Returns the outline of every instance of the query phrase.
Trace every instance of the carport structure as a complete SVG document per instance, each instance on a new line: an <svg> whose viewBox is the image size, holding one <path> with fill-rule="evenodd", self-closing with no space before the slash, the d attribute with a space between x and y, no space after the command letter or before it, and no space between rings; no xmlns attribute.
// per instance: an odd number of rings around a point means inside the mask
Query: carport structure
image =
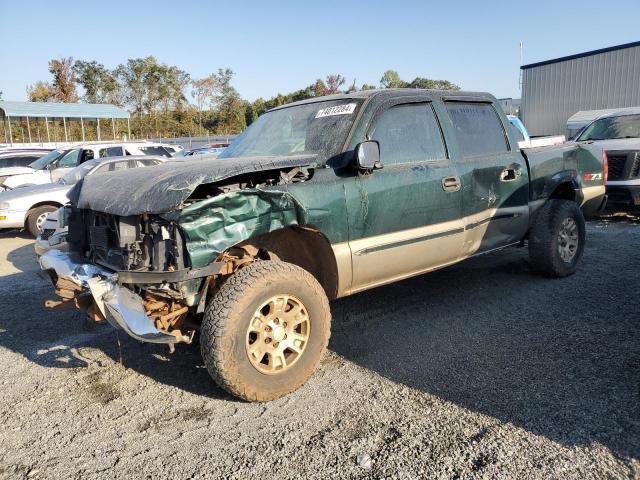
<svg viewBox="0 0 640 480"><path fill-rule="evenodd" d="M86 141L85 130L85 122L96 120L96 140L101 141L100 120L111 120L113 139L116 140L116 120L126 119L128 136L130 137L130 115L128 111L122 108L109 104L56 103L46 102L28 102L0 101L0 110L6 143L13 145L14 141L15 129L12 129L12 122L17 119L20 123L22 142L27 138L24 134L22 123L26 118L27 133L29 143L33 143L33 136L37 133L38 143L42 143L42 138L40 134L40 122L44 120L47 142L51 144L50 122L62 119L64 134L64 142L70 142L71 121L76 121L80 123L82 141ZM31 123L35 120L37 129L33 133ZM54 131L54 142L58 141Z"/></svg>

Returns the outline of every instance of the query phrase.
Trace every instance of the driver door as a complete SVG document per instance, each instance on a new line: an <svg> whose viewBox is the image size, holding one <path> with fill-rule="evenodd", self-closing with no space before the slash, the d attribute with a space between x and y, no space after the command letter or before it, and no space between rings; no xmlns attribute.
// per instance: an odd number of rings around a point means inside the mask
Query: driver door
<svg viewBox="0 0 640 480"><path fill-rule="evenodd" d="M449 157L443 132L434 106L426 99L419 98L409 103L405 100L384 105L375 115L367 134L367 139L378 140L380 147L380 158L383 168L367 174L360 174L345 184L353 274L352 293L427 271L451 263L460 257L463 245L464 227L461 220L462 194L455 165Z"/></svg>

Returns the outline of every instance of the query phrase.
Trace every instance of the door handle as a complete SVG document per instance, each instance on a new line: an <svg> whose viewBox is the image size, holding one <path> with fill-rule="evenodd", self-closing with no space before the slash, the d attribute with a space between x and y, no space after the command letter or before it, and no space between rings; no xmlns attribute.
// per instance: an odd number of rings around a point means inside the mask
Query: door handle
<svg viewBox="0 0 640 480"><path fill-rule="evenodd" d="M442 187L444 191L451 192L456 192L460 190L461 186L461 181L459 177L455 176L451 176L442 178Z"/></svg>
<svg viewBox="0 0 640 480"><path fill-rule="evenodd" d="M500 177L501 182L509 182L517 180L521 176L522 172L520 165L512 165L507 167L501 172Z"/></svg>

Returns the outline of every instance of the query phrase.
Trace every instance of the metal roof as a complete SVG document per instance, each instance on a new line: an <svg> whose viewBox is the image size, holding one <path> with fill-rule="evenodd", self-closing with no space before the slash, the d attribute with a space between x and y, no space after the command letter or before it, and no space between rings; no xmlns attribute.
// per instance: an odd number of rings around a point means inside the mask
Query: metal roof
<svg viewBox="0 0 640 480"><path fill-rule="evenodd" d="M529 64L519 67L523 70L545 65L562 62L566 61L590 56L613 51L640 46L640 41L632 42L631 43L623 44L605 48L586 52L548 60Z"/></svg>
<svg viewBox="0 0 640 480"><path fill-rule="evenodd" d="M130 118L129 112L115 105L107 104L67 103L39 102L30 102L0 101L0 109L6 117L25 117L74 118L109 118L126 119Z"/></svg>

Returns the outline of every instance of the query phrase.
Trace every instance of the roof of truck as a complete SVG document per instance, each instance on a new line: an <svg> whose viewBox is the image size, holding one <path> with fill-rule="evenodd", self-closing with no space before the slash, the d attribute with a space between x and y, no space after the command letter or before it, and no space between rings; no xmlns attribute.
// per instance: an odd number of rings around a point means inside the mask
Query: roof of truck
<svg viewBox="0 0 640 480"><path fill-rule="evenodd" d="M296 105L300 105L326 101L348 99L367 99L372 97L395 98L405 96L426 95L436 99L442 98L455 100L474 99L488 101L494 101L496 97L486 92L481 92L442 90L407 88L390 88L386 89L377 89L360 91L349 93L337 94L311 98L294 102L273 108L272 110L276 110Z"/></svg>

